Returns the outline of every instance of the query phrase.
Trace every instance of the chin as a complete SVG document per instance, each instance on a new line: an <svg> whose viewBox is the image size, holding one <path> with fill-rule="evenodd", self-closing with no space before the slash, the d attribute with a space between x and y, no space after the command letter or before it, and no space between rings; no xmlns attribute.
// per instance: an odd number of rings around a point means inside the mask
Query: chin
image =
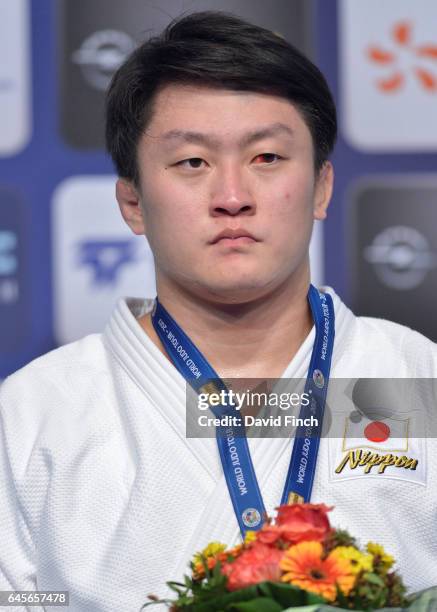
<svg viewBox="0 0 437 612"><path fill-rule="evenodd" d="M272 290L271 284L261 280L248 282L246 278L244 282L233 279L232 282L216 284L212 285L211 283L197 285L197 292L205 298L217 303L234 304L240 304L249 302L263 297Z"/></svg>

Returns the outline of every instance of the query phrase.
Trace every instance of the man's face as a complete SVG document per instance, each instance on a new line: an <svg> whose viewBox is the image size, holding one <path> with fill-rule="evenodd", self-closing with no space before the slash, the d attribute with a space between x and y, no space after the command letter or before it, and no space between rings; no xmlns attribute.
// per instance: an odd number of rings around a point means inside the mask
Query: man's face
<svg viewBox="0 0 437 612"><path fill-rule="evenodd" d="M159 92L155 100L153 117L138 145L138 161L140 180L138 195L142 216L140 229L136 226L136 233L145 233L154 254L158 288L175 284L206 299L230 303L242 302L262 297L288 280L308 277L308 249L314 218L324 218L332 182L332 170L329 164L316 181L312 139L308 128L296 108L285 99L263 94L222 90L196 86L168 85Z"/></svg>

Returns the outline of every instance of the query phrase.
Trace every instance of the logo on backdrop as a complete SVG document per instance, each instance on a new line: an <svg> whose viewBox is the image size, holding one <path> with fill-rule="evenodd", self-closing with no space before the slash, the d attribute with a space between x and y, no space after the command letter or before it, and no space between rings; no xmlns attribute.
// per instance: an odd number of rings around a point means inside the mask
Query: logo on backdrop
<svg viewBox="0 0 437 612"><path fill-rule="evenodd" d="M59 46L59 103L61 135L69 145L81 150L104 149L104 93L114 72L137 45L137 43L161 32L172 19L172 13L178 14L180 2L169 2L163 11L159 3L142 0L125 0L121 1L95 0L86 1L56 0L57 23ZM270 10L268 27L274 31L278 31L301 50L313 54L311 31L311 16L305 0L276 0L274 12ZM239 3L239 13L262 26L267 24L263 3L245 1ZM235 3L225 0L222 6L223 10ZM282 15L286 12L291 17L285 23ZM16 0L7 4L16 4Z"/></svg>
<svg viewBox="0 0 437 612"><path fill-rule="evenodd" d="M103 30L95 32L84 40L79 48L72 55L72 61L80 66L84 77L91 86L98 90L103 91L108 87L112 76L128 55L133 51L135 44L132 38L124 32L115 30Z"/></svg>
<svg viewBox="0 0 437 612"><path fill-rule="evenodd" d="M0 304L9 305L18 301L19 295L19 285L16 276L18 269L18 255L17 250L18 242L18 238L15 232L8 230L0 231Z"/></svg>
<svg viewBox="0 0 437 612"><path fill-rule="evenodd" d="M342 124L344 135L356 149L367 151L435 151L437 147L437 122L433 121L437 99L437 3L426 0L383 0L368 0L364 2L351 2L347 0L339 0L340 22L339 36L340 40L341 94L343 107Z"/></svg>
<svg viewBox="0 0 437 612"><path fill-rule="evenodd" d="M94 286L115 285L118 279L118 276L124 266L134 262L136 258L136 244L134 240L97 240L87 240L80 242L78 246L79 252L79 263L83 266L88 266L92 269L93 275L92 282Z"/></svg>
<svg viewBox="0 0 437 612"><path fill-rule="evenodd" d="M425 236L415 228L404 226L394 226L385 229L376 236L371 244L365 248L363 253L365 260L372 264L379 279L388 287L398 290L408 290L419 286L425 279L428 272L437 266L437 256L431 249Z"/></svg>
<svg viewBox="0 0 437 612"><path fill-rule="evenodd" d="M402 90L407 78L414 76L419 86L425 91L431 93L437 91L437 79L436 74L437 62L437 44L428 42L416 44L413 38L413 23L400 21L394 24L390 37L391 47L375 45L370 46L367 51L367 55L370 61L381 69L386 67L390 68L389 74L378 79L375 84L380 91L388 94ZM429 68L427 59L436 64L434 71Z"/></svg>
<svg viewBox="0 0 437 612"><path fill-rule="evenodd" d="M2 188L0 192L0 377L6 377L17 365L11 366L9 362L9 354L13 354L15 358L23 350L29 347L31 320L31 306L28 297L28 289L30 278L38 274L40 267L45 265L45 261L34 262L35 270L29 269L26 255L27 233L25 207L20 195L8 189Z"/></svg>
<svg viewBox="0 0 437 612"><path fill-rule="evenodd" d="M349 191L351 199L348 204L351 211L349 233L351 237L349 248L351 270L352 306L356 314L384 318L410 327L431 339L437 340L437 320L435 316L435 289L437 281L437 235L434 230L437 219L437 176L433 174L369 176L356 183L357 189Z"/></svg>
<svg viewBox="0 0 437 612"><path fill-rule="evenodd" d="M31 133L30 61L29 42L29 3L25 0L14 0L14 2L0 1L0 57L4 59L0 64L0 156L10 156L19 153L28 143Z"/></svg>
<svg viewBox="0 0 437 612"><path fill-rule="evenodd" d="M153 257L145 237L133 235L122 219L115 198L115 187L116 177L110 175L94 176L75 176L63 181L56 190L52 202L53 212L54 323L56 338L59 343L70 342L87 334L103 330L119 298L125 297L154 298L156 293Z"/></svg>
<svg viewBox="0 0 437 612"><path fill-rule="evenodd" d="M16 255L17 239L16 233L11 231L5 230L7 231L0 231L0 275L8 275L16 272L18 265L18 260Z"/></svg>

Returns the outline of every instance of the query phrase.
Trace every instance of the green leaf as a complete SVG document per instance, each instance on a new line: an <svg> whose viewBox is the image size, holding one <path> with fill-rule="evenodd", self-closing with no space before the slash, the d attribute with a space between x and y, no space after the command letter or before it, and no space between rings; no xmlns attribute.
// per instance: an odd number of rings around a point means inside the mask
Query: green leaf
<svg viewBox="0 0 437 612"><path fill-rule="evenodd" d="M231 604L225 608L226 612L282 612L283 606L272 599L264 597L259 597L246 602Z"/></svg>
<svg viewBox="0 0 437 612"><path fill-rule="evenodd" d="M217 596L213 594L209 599L205 597L203 601L190 606L190 612L223 612L229 604L249 601L259 596L256 584L246 588L231 592L229 592L224 595Z"/></svg>
<svg viewBox="0 0 437 612"><path fill-rule="evenodd" d="M326 603L326 599L316 594L312 593L306 592L307 600L307 604L319 604Z"/></svg>
<svg viewBox="0 0 437 612"><path fill-rule="evenodd" d="M348 600L347 598L341 590L337 587L337 595L336 597L340 607L342 607L346 608L346 607L348 604ZM357 604L355 607L358 608ZM356 602L354 603L357 603L357 599Z"/></svg>
<svg viewBox="0 0 437 612"><path fill-rule="evenodd" d="M437 609L437 587L432 587L416 594L412 596L412 602L408 608L408 612L431 612Z"/></svg>
<svg viewBox="0 0 437 612"><path fill-rule="evenodd" d="M371 583L379 586L384 587L385 584L383 580L377 575L373 573L365 573L363 576L364 580Z"/></svg>
<svg viewBox="0 0 437 612"><path fill-rule="evenodd" d="M183 584L176 582L167 582L168 587L179 595L184 594L186 591L186 586Z"/></svg>
<svg viewBox="0 0 437 612"><path fill-rule="evenodd" d="M144 604L140 609L140 611L147 607L160 604L160 605L165 604L171 605L174 602L171 600L167 599L163 599L161 600L151 601Z"/></svg>
<svg viewBox="0 0 437 612"><path fill-rule="evenodd" d="M316 605L306 606L293 607L283 611L284 612L339 612L339 609L334 607L317 604Z"/></svg>
<svg viewBox="0 0 437 612"><path fill-rule="evenodd" d="M270 597L280 604L284 607L296 606L300 606L308 604L321 603L325 603L326 600L314 594L311 594L291 584L281 583L265 582L258 585L259 590L261 594Z"/></svg>
<svg viewBox="0 0 437 612"><path fill-rule="evenodd" d="M212 587L208 590L208 585L203 585L202 590L195 591L195 604L190 601L188 609L192 612L221 612L224 610L228 610L230 605L250 602L254 600L270 600L279 605L280 610L291 607L301 606L305 606L313 604L325 603L326 600L315 594L309 593L293 585L287 584L275 583L266 581L257 585L252 586L225 594L221 591Z"/></svg>
<svg viewBox="0 0 437 612"><path fill-rule="evenodd" d="M193 583L193 579L186 575L184 577L185 586L188 588L191 588Z"/></svg>

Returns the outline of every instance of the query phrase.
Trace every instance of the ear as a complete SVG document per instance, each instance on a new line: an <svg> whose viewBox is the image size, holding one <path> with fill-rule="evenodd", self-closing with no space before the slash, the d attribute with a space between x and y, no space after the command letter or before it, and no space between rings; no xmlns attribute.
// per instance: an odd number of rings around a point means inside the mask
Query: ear
<svg viewBox="0 0 437 612"><path fill-rule="evenodd" d="M324 220L327 215L327 209L331 199L333 189L334 177L334 173L332 163L328 161L326 161L320 170L316 181L314 201L314 219L319 220Z"/></svg>
<svg viewBox="0 0 437 612"><path fill-rule="evenodd" d="M122 178L117 180L116 187L116 196L123 218L134 234L141 235L145 235L145 226L140 197L138 190L134 186L132 182Z"/></svg>

